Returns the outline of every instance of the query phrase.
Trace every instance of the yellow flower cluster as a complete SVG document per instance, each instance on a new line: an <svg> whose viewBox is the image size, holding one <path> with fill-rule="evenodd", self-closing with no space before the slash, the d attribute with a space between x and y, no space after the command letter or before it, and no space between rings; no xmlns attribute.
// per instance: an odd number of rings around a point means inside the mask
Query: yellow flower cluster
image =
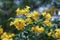
<svg viewBox="0 0 60 40"><path fill-rule="evenodd" d="M43 32L44 31L44 27L40 27L39 29L39 26L35 26L37 27L32 27L32 30L36 32Z"/></svg>
<svg viewBox="0 0 60 40"><path fill-rule="evenodd" d="M27 25L24 23L31 23L33 18L36 22L37 20L39 15L37 11L35 9L34 12L30 13L29 12L29 8L31 7L27 6L25 6L27 7L23 9L17 8L16 13L16 15L24 14L27 18L25 20L21 18L16 18L12 23L11 21L10 26L14 25L15 26L17 30L22 30L24 27L25 26ZM31 18L32 18L32 19L31 20Z"/></svg>
<svg viewBox="0 0 60 40"><path fill-rule="evenodd" d="M51 14L50 13L42 12L42 14L48 21L51 17Z"/></svg>
<svg viewBox="0 0 60 40"><path fill-rule="evenodd" d="M56 28L55 31L56 32L50 32L49 31L48 36L53 36L51 37L60 39L60 28Z"/></svg>
<svg viewBox="0 0 60 40"><path fill-rule="evenodd" d="M43 11L42 14L45 18L45 20L46 21L42 22L48 26L52 26L52 23L49 21L51 17L51 14L50 13L46 13L46 11Z"/></svg>
<svg viewBox="0 0 60 40"><path fill-rule="evenodd" d="M38 15L39 15L37 11L35 9L33 13L29 13L29 8L31 7L27 6L25 6L27 7L23 9L17 8L16 12L16 16L17 15L23 14L27 16L25 17L30 17L35 20L37 20Z"/></svg>
<svg viewBox="0 0 60 40"><path fill-rule="evenodd" d="M54 31L56 31L55 36L60 39L60 28L58 28Z"/></svg>
<svg viewBox="0 0 60 40"><path fill-rule="evenodd" d="M1 35L1 40L13 40L13 38L11 38L15 35L13 33L9 33L5 32Z"/></svg>
<svg viewBox="0 0 60 40"><path fill-rule="evenodd" d="M42 22L48 26L52 26L52 23L48 20L44 20L46 21Z"/></svg>
<svg viewBox="0 0 60 40"><path fill-rule="evenodd" d="M50 36L54 38L55 38L55 34L52 32L48 32L48 34L49 38Z"/></svg>
<svg viewBox="0 0 60 40"><path fill-rule="evenodd" d="M37 21L37 19L39 15L39 14L35 9L34 12L26 15L26 17L30 17L35 20Z"/></svg>
<svg viewBox="0 0 60 40"><path fill-rule="evenodd" d="M18 14L16 15L22 14L27 15L25 14L29 12L29 8L31 7L27 6L25 6L27 7L23 9L17 8L16 13Z"/></svg>
<svg viewBox="0 0 60 40"><path fill-rule="evenodd" d="M55 28L54 30L53 27L52 27L53 25L52 22L50 22L50 18L52 17L50 14L51 14L46 12L46 11L43 11L41 15L38 11L35 10L33 12L30 12L29 8L31 7L27 6L24 9L17 8L17 10L16 10L16 16L21 16L21 13L23 17L20 17L20 18L16 18L15 19L11 21L11 23L10 20L8 20L10 22L10 25L9 28L11 28L12 30L9 29L9 30L7 31L7 30L4 29L7 25L5 27L0 27L0 38L1 40L14 40L13 37L15 38L16 36L21 37L19 35L21 31L23 33L23 36L27 35L29 38L30 36L28 36L28 34L25 34L26 31L27 33L34 32L32 34L36 33L35 34L41 33L42 34L43 32L44 36L45 36L45 34L48 35L48 37L52 36L52 37L54 37L54 38L59 38L60 39L60 28ZM15 30L15 27L17 30ZM11 33L11 32L14 32L14 33ZM32 35L32 36L35 36L35 35ZM7 23L8 25L9 23ZM12 29L13 27L14 29ZM10 26L12 26L10 27ZM8 32L8 31L10 31ZM16 33L15 32L16 31ZM18 39L18 40L20 40ZM4 26L4 25L3 25ZM4 29L4 30L3 29ZM15 34L16 34L16 35ZM18 35L17 35L18 34ZM30 34L31 35L31 34ZM27 38L28 39L28 38ZM42 40L43 40L43 39Z"/></svg>
<svg viewBox="0 0 60 40"><path fill-rule="evenodd" d="M36 11L34 11L31 16L33 19L37 21L37 19L39 15L40 14Z"/></svg>
<svg viewBox="0 0 60 40"><path fill-rule="evenodd" d="M23 9L17 8L16 13L17 16L21 14L25 15L23 17L25 17L25 19L22 18L16 18L14 19L15 20L10 23L10 26L14 25L17 30L22 30L23 29L23 30L26 29L26 27L28 27L28 29L31 28L32 31L36 33L43 33L46 30L44 26L48 26L48 27L46 27L47 28L47 31L50 29L51 26L52 26L52 23L50 22L50 19L52 16L50 15L50 13L47 13L46 11L42 12L42 15L41 14L39 14L39 12L35 10L32 12L29 11L29 8L31 8L29 6L26 6L26 8ZM52 37L55 37L56 36L57 38L60 38L60 34L59 33L60 33L60 31L58 32L56 31L56 33L53 33L52 31L51 32L48 32L48 36L52 36ZM40 22L40 18L38 18L42 16L42 22ZM43 25L41 25L42 23ZM32 26L30 27L30 25ZM29 25L29 26L26 25ZM35 25L35 24L37 24ZM46 24L44 25L44 24ZM37 25L39 25L37 26ZM41 27L40 27L41 26ZM43 27L42 26L43 26ZM56 29L57 30L57 29ZM60 30L60 29L59 29Z"/></svg>
<svg viewBox="0 0 60 40"><path fill-rule="evenodd" d="M23 9L17 8L16 13L16 15L24 14L26 17L26 19L25 20L21 18L16 18L12 23L11 21L10 25L14 25L17 29L18 30L20 30L24 28L25 25L26 27L26 23L30 23L33 22L32 19L36 21L38 21L38 16L40 16L39 11L38 13L35 9L33 12L29 13L29 8L31 7L27 6L25 6L27 7ZM51 16L49 13L43 12L42 11L42 15L46 18L46 20L42 22L48 26L51 26L52 25L50 21L48 20L52 17ZM37 27L38 30L41 30L39 29L41 28Z"/></svg>
<svg viewBox="0 0 60 40"><path fill-rule="evenodd" d="M24 19L20 18L16 18L13 22L10 23L10 26L14 25L18 31L19 30L20 30L24 28L25 24L25 23Z"/></svg>

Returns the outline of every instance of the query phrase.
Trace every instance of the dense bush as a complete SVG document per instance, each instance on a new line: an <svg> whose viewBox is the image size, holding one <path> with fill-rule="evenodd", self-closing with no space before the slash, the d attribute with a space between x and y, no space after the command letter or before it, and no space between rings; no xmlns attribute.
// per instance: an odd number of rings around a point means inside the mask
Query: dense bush
<svg viewBox="0 0 60 40"><path fill-rule="evenodd" d="M51 19L51 17L50 13L48 13L44 11L41 13L39 13L39 12L35 10L32 12L30 12L29 8L31 7L27 6L26 7L22 9L18 8L17 7L16 13L16 17L11 17L8 19L4 21L4 25L3 23L1 23L0 28L0 39L3 40L56 40L60 38L60 29L53 26L56 25L52 23L50 19Z"/></svg>

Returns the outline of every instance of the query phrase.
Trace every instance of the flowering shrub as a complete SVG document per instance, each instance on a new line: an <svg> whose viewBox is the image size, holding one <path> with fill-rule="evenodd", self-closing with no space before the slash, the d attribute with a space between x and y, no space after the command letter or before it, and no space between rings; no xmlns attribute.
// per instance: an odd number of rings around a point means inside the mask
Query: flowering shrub
<svg viewBox="0 0 60 40"><path fill-rule="evenodd" d="M16 16L21 16L22 15L23 17L10 18L8 22L10 23L6 25L10 25L10 26L8 26L8 29L6 29L7 31L4 30L4 28L2 28L2 26L0 27L0 38L1 40L57 40L57 39L60 39L60 28L54 28L54 24L51 22L50 18L51 19L51 16L50 13L48 13L44 11L45 12L39 13L38 11L35 10L33 12L30 12L30 10L29 9L30 7L29 6L26 6L26 8L23 9L17 8L17 10L16 10ZM11 28L10 30L9 28ZM8 29L9 29L9 30Z"/></svg>

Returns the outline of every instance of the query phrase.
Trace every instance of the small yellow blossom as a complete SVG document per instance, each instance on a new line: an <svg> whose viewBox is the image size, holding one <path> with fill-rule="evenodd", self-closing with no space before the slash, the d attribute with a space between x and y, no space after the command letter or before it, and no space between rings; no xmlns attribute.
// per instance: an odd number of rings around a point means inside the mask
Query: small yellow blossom
<svg viewBox="0 0 60 40"><path fill-rule="evenodd" d="M5 32L1 35L1 39L6 38L8 38L8 36L6 32Z"/></svg>
<svg viewBox="0 0 60 40"><path fill-rule="evenodd" d="M22 14L27 12L23 9L21 11Z"/></svg>
<svg viewBox="0 0 60 40"><path fill-rule="evenodd" d="M29 9L31 7L27 6L26 5L26 9Z"/></svg>
<svg viewBox="0 0 60 40"><path fill-rule="evenodd" d="M48 35L48 36L52 36L51 37L55 38L55 34L53 32L49 32Z"/></svg>
<svg viewBox="0 0 60 40"><path fill-rule="evenodd" d="M9 33L5 32L1 35L1 39L4 40L14 40L11 38L15 36L14 35L13 33Z"/></svg>
<svg viewBox="0 0 60 40"><path fill-rule="evenodd" d="M38 20L39 13L35 10L35 11L31 13L26 15L26 17L30 17L35 20Z"/></svg>
<svg viewBox="0 0 60 40"><path fill-rule="evenodd" d="M33 15L31 14L27 14L26 17L31 17Z"/></svg>
<svg viewBox="0 0 60 40"><path fill-rule="evenodd" d="M32 27L32 30L36 32L43 32L44 30L44 28L42 27L39 28L39 26L35 26L37 27Z"/></svg>
<svg viewBox="0 0 60 40"><path fill-rule="evenodd" d="M35 17L39 16L39 13L36 11L34 11L32 16Z"/></svg>
<svg viewBox="0 0 60 40"><path fill-rule="evenodd" d="M44 27L40 27L39 30L41 32L45 31L44 30Z"/></svg>
<svg viewBox="0 0 60 40"><path fill-rule="evenodd" d="M57 38L60 38L60 32L56 32L55 35Z"/></svg>
<svg viewBox="0 0 60 40"><path fill-rule="evenodd" d="M60 28L55 29L56 32L55 35L57 38L60 38Z"/></svg>
<svg viewBox="0 0 60 40"><path fill-rule="evenodd" d="M45 17L46 19L50 19L51 17L51 16L48 12Z"/></svg>
<svg viewBox="0 0 60 40"><path fill-rule="evenodd" d="M28 11L29 10L23 9L21 11L22 14L27 15Z"/></svg>
<svg viewBox="0 0 60 40"><path fill-rule="evenodd" d="M11 21L10 26L14 25L14 22L12 22Z"/></svg>
<svg viewBox="0 0 60 40"><path fill-rule="evenodd" d="M16 12L18 16L21 12L20 7L19 9L18 7L16 11Z"/></svg>
<svg viewBox="0 0 60 40"><path fill-rule="evenodd" d="M54 38L55 38L55 34L54 32L51 36Z"/></svg>
<svg viewBox="0 0 60 40"><path fill-rule="evenodd" d="M1 40L10 40L8 38L4 38Z"/></svg>
<svg viewBox="0 0 60 40"><path fill-rule="evenodd" d="M32 30L36 29L34 28L36 27L32 27Z"/></svg>
<svg viewBox="0 0 60 40"><path fill-rule="evenodd" d="M28 13L30 8L29 6L25 6L27 7L24 9L26 13Z"/></svg>
<svg viewBox="0 0 60 40"><path fill-rule="evenodd" d="M13 40L13 38L4 38L1 40Z"/></svg>
<svg viewBox="0 0 60 40"><path fill-rule="evenodd" d="M60 28L56 28L55 30L56 32L60 32Z"/></svg>
<svg viewBox="0 0 60 40"><path fill-rule="evenodd" d="M26 15L29 11L29 8L31 7L27 6L26 7L26 8L20 10L20 8L16 8L18 9L16 11L17 15L22 14Z"/></svg>
<svg viewBox="0 0 60 40"><path fill-rule="evenodd" d="M13 23L12 21L10 25L14 25L15 26L17 30L21 30L23 27L24 29L25 23L24 19L20 18L16 18Z"/></svg>
<svg viewBox="0 0 60 40"><path fill-rule="evenodd" d="M25 22L23 18L17 18L13 21L15 22L19 21L20 22Z"/></svg>
<svg viewBox="0 0 60 40"><path fill-rule="evenodd" d="M35 10L32 14L31 18L32 16L32 20L33 19L37 21L38 19L39 13Z"/></svg>
<svg viewBox="0 0 60 40"><path fill-rule="evenodd" d="M13 40L13 38L8 39L11 40Z"/></svg>
<svg viewBox="0 0 60 40"><path fill-rule="evenodd" d="M44 20L46 21L42 22L48 26L52 26L52 23L48 20Z"/></svg>
<svg viewBox="0 0 60 40"><path fill-rule="evenodd" d="M52 32L50 32L49 31L48 36L51 36L52 34Z"/></svg>
<svg viewBox="0 0 60 40"><path fill-rule="evenodd" d="M26 22L30 23L31 22L32 22L31 18L29 16L26 20Z"/></svg>
<svg viewBox="0 0 60 40"><path fill-rule="evenodd" d="M46 14L46 12L42 12L42 15L45 16Z"/></svg>

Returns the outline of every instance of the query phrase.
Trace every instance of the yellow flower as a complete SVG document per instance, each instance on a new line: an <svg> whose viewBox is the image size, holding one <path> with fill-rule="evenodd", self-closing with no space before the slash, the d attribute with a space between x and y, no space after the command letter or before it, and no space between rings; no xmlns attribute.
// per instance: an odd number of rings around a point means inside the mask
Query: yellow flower
<svg viewBox="0 0 60 40"><path fill-rule="evenodd" d="M34 28L36 27L32 27L32 30L36 29Z"/></svg>
<svg viewBox="0 0 60 40"><path fill-rule="evenodd" d="M24 19L20 18L17 18L13 21L15 22L13 22L9 25L14 25L18 31L19 30L20 30L24 28L25 24L25 23Z"/></svg>
<svg viewBox="0 0 60 40"><path fill-rule="evenodd" d="M29 10L23 9L21 11L22 14L27 15L28 11Z"/></svg>
<svg viewBox="0 0 60 40"><path fill-rule="evenodd" d="M31 17L33 15L31 14L27 14L26 17Z"/></svg>
<svg viewBox="0 0 60 40"><path fill-rule="evenodd" d="M60 32L60 28L56 28L55 30L56 32Z"/></svg>
<svg viewBox="0 0 60 40"><path fill-rule="evenodd" d="M29 6L25 6L27 7L24 9L26 13L28 13L30 8Z"/></svg>
<svg viewBox="0 0 60 40"><path fill-rule="evenodd" d="M52 26L52 23L48 20L44 20L46 21L42 22L48 26Z"/></svg>
<svg viewBox="0 0 60 40"><path fill-rule="evenodd" d="M55 35L57 38L60 38L60 32L56 32Z"/></svg>
<svg viewBox="0 0 60 40"><path fill-rule="evenodd" d="M18 16L21 12L20 7L19 9L18 7L16 11L16 12Z"/></svg>
<svg viewBox="0 0 60 40"><path fill-rule="evenodd" d="M35 10L34 9L33 16L36 17L39 15L37 11Z"/></svg>
<svg viewBox="0 0 60 40"><path fill-rule="evenodd" d="M29 9L31 7L27 6L26 5L26 9Z"/></svg>
<svg viewBox="0 0 60 40"><path fill-rule="evenodd" d="M27 6L26 7L25 9L21 9L20 11L20 7L19 9L18 7L16 11L17 15L22 14L26 15L27 13L28 11L29 13L29 8L31 7Z"/></svg>
<svg viewBox="0 0 60 40"><path fill-rule="evenodd" d="M8 36L6 32L5 32L1 35L1 39L6 38L8 38Z"/></svg>
<svg viewBox="0 0 60 40"><path fill-rule="evenodd" d="M11 40L13 40L13 38L8 39Z"/></svg>
<svg viewBox="0 0 60 40"><path fill-rule="evenodd" d="M11 21L10 26L14 25L14 22L12 22Z"/></svg>
<svg viewBox="0 0 60 40"><path fill-rule="evenodd" d="M31 17L33 17L31 18L37 21L38 20L38 16L41 14L38 14L38 13L35 9L34 12L33 12Z"/></svg>
<svg viewBox="0 0 60 40"><path fill-rule="evenodd" d="M2 40L13 40L13 38L2 38Z"/></svg>
<svg viewBox="0 0 60 40"><path fill-rule="evenodd" d="M51 17L51 16L48 12L45 17L46 19L50 19Z"/></svg>
<svg viewBox="0 0 60 40"><path fill-rule="evenodd" d="M22 30L24 28L25 24L26 23L19 23L21 24L17 23L15 25L17 29L18 30Z"/></svg>
<svg viewBox="0 0 60 40"><path fill-rule="evenodd" d="M46 14L46 12L42 12L42 15L45 16Z"/></svg>
<svg viewBox="0 0 60 40"><path fill-rule="evenodd" d="M1 40L10 40L8 38L4 38Z"/></svg>
<svg viewBox="0 0 60 40"><path fill-rule="evenodd" d="M40 15L35 9L34 12L26 14L26 17L30 17L36 21L38 20L38 16Z"/></svg>
<svg viewBox="0 0 60 40"><path fill-rule="evenodd" d="M51 18L51 16L48 12L45 17L47 19Z"/></svg>
<svg viewBox="0 0 60 40"><path fill-rule="evenodd" d="M50 32L49 31L48 36L51 36L52 34L52 32Z"/></svg>
<svg viewBox="0 0 60 40"><path fill-rule="evenodd" d="M8 37L10 38L16 35L12 33L8 33Z"/></svg>
<svg viewBox="0 0 60 40"><path fill-rule="evenodd" d="M16 18L14 22L25 22L23 18Z"/></svg>
<svg viewBox="0 0 60 40"><path fill-rule="evenodd" d="M11 38L4 38L1 40L14 40Z"/></svg>
<svg viewBox="0 0 60 40"><path fill-rule="evenodd" d="M12 33L9 33L5 32L1 35L1 39L4 40L13 40L12 37L16 36Z"/></svg>
<svg viewBox="0 0 60 40"><path fill-rule="evenodd" d="M54 33L51 35L54 39L55 38L55 34Z"/></svg>
<svg viewBox="0 0 60 40"><path fill-rule="evenodd" d="M53 32L49 32L48 35L48 36L52 36L51 37L55 38L55 34Z"/></svg>
<svg viewBox="0 0 60 40"><path fill-rule="evenodd" d="M17 15L22 14L26 15L29 11L29 8L31 7L27 6L26 7L26 8L20 10L20 8L16 8L18 9L16 11Z"/></svg>
<svg viewBox="0 0 60 40"><path fill-rule="evenodd" d="M45 31L44 30L44 27L40 27L39 30L41 32Z"/></svg>
<svg viewBox="0 0 60 40"><path fill-rule="evenodd" d="M55 29L56 32L55 35L57 38L60 38L60 28Z"/></svg>
<svg viewBox="0 0 60 40"><path fill-rule="evenodd" d="M3 28L0 28L0 34L4 33L3 32Z"/></svg>
<svg viewBox="0 0 60 40"><path fill-rule="evenodd" d="M31 19L29 16L25 21L29 23L33 21Z"/></svg>
<svg viewBox="0 0 60 40"><path fill-rule="evenodd" d="M36 32L43 32L44 30L44 28L42 27L39 28L39 26L35 26L37 27L32 27L32 30Z"/></svg>

